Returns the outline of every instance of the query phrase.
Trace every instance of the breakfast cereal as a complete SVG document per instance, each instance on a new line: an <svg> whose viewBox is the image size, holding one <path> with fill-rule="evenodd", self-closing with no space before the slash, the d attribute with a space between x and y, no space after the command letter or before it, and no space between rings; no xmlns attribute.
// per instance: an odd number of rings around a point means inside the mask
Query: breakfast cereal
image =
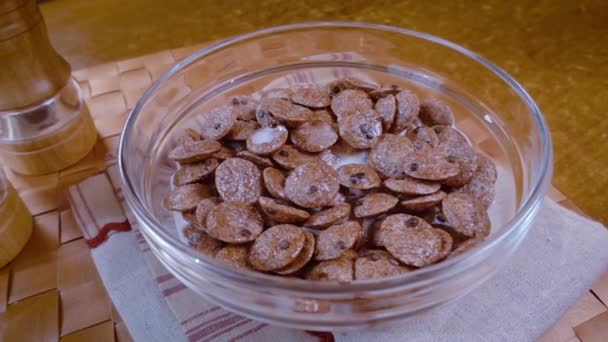
<svg viewBox="0 0 608 342"><path fill-rule="evenodd" d="M354 247L359 243L360 243L363 236L363 231L361 225L355 221L347 221L345 223L334 225L321 232L317 238L315 260L329 260L337 258L342 255L345 251Z"/></svg>
<svg viewBox="0 0 608 342"><path fill-rule="evenodd" d="M322 230L349 217L351 210L350 204L346 203L339 203L327 209L319 211L311 215L309 219L304 223L304 226L314 229Z"/></svg>
<svg viewBox="0 0 608 342"><path fill-rule="evenodd" d="M230 267L257 271L286 277L312 280L346 282L395 276L457 256L480 244L490 232L491 224L487 211L495 195L496 167L490 157L475 151L466 136L455 128L452 108L439 97L422 100L411 90L396 84L380 85L366 79L347 78L324 84L299 85L289 88L265 89L254 94L233 96L225 105L200 114L194 127L181 132L167 156L179 166L173 177L172 188L163 202L165 208L179 213L189 224L182 232L188 244Z"/></svg>
<svg viewBox="0 0 608 342"><path fill-rule="evenodd" d="M401 208L405 209L412 212L422 212L426 210L429 210L439 205L446 196L446 193L442 191L437 191L437 192L430 194L409 199L401 201L399 204Z"/></svg>
<svg viewBox="0 0 608 342"><path fill-rule="evenodd" d="M329 95L329 90L325 87L315 86L313 87L299 87L293 90L291 97L291 101L296 104L297 104L311 108L324 108L329 106L331 102L331 99Z"/></svg>
<svg viewBox="0 0 608 342"><path fill-rule="evenodd" d="M238 157L249 161L261 167L270 167L274 165L270 159L266 157L258 155L255 154L249 151L245 150L246 151L241 151L236 154L236 157Z"/></svg>
<svg viewBox="0 0 608 342"><path fill-rule="evenodd" d="M347 251L340 257L335 259L322 261L312 268L306 275L306 279L322 281L335 281L345 283L351 282L354 278L354 262L358 253L352 251Z"/></svg>
<svg viewBox="0 0 608 342"><path fill-rule="evenodd" d="M479 200L479 201L486 210L494 199L495 193L494 185L497 178L497 172L496 167L489 157L479 153L477 155L477 168L472 177L470 182L455 190L458 192L465 192L470 194Z"/></svg>
<svg viewBox="0 0 608 342"><path fill-rule="evenodd" d="M378 113L370 107L371 108L360 108L355 110L348 115L339 116L339 133L341 138L352 147L356 149L365 149L370 148L375 145L382 133L382 121Z"/></svg>
<svg viewBox="0 0 608 342"><path fill-rule="evenodd" d="M195 141L189 141L179 145L173 150L169 154L169 158L175 161L182 163L189 163L201 161L206 159L222 148L221 144L216 141L209 141L197 140Z"/></svg>
<svg viewBox="0 0 608 342"><path fill-rule="evenodd" d="M236 201L249 204L257 202L262 192L261 173L256 165L247 160L239 158L231 158L222 162L215 171L215 182L217 190L223 201Z"/></svg>
<svg viewBox="0 0 608 342"><path fill-rule="evenodd" d="M226 137L227 139L232 140L241 141L245 141L255 132L261 127L256 121L249 121L237 120L234 124L232 128Z"/></svg>
<svg viewBox="0 0 608 342"><path fill-rule="evenodd" d="M484 237L488 235L490 230L490 221L486 212L481 204L472 195L465 193L449 193L442 201L442 209L448 225L458 232L470 237Z"/></svg>
<svg viewBox="0 0 608 342"><path fill-rule="evenodd" d="M265 188L272 197L285 200L286 199L284 191L285 182L286 178L282 171L276 168L271 167L267 167L262 171Z"/></svg>
<svg viewBox="0 0 608 342"><path fill-rule="evenodd" d="M397 275L402 273L409 272L411 269L401 263L384 250L367 250L360 253L354 264L354 275L355 279L362 280L380 278Z"/></svg>
<svg viewBox="0 0 608 342"><path fill-rule="evenodd" d="M373 167L384 177L389 178L393 177L398 178L405 176L404 163L413 151L413 146L411 142L407 137L391 134L383 134L376 145L372 147L368 159L369 164Z"/></svg>
<svg viewBox="0 0 608 342"><path fill-rule="evenodd" d="M284 145L276 152L272 155L272 159L278 164L282 167L288 170L292 170L300 166L309 162L314 161L318 159L315 155L300 151L291 145Z"/></svg>
<svg viewBox="0 0 608 342"><path fill-rule="evenodd" d="M325 206L335 197L339 189L339 183L337 174L335 170L323 162L318 161L305 164L295 169L290 173L285 182L285 195L291 201L304 208L316 208Z"/></svg>
<svg viewBox="0 0 608 342"><path fill-rule="evenodd" d="M280 223L300 223L307 220L311 215L306 211L289 205L283 201L262 196L259 199L259 205L263 213L269 218L275 222Z"/></svg>
<svg viewBox="0 0 608 342"><path fill-rule="evenodd" d="M330 124L324 121L312 120L291 131L291 141L294 145L303 150L309 152L321 152L327 149L337 142L338 138L338 135Z"/></svg>
<svg viewBox="0 0 608 342"><path fill-rule="evenodd" d="M403 194L412 195L428 195L439 191L441 187L440 183L436 182L421 180L409 177L405 176L407 177L401 178L392 178L386 179L383 183L385 187L394 192Z"/></svg>
<svg viewBox="0 0 608 342"><path fill-rule="evenodd" d="M397 205L399 199L392 195L384 193L372 193L367 195L366 195L359 200L354 208L353 212L356 218L365 218L379 215L388 211Z"/></svg>
<svg viewBox="0 0 608 342"><path fill-rule="evenodd" d="M250 135L246 142L247 150L255 154L262 155L266 155L271 154L276 151L282 146L284 145L288 137L288 132L284 125L276 125L272 127L263 127L257 130Z"/></svg>
<svg viewBox="0 0 608 342"><path fill-rule="evenodd" d="M338 119L339 120L344 117L351 115L356 111L362 109L372 108L373 103L369 97L364 91L348 89L341 92L332 98L331 103L331 109Z"/></svg>
<svg viewBox="0 0 608 342"><path fill-rule="evenodd" d="M201 181L209 175L214 172L219 164L217 159L213 158L210 158L198 163L186 164L176 172L173 179L175 185L184 185Z"/></svg>
<svg viewBox="0 0 608 342"><path fill-rule="evenodd" d="M380 116L382 120L383 126L384 131L386 132L390 131L394 122L395 117L397 108L396 101L395 97L391 94L389 94L384 97L378 99L374 107Z"/></svg>
<svg viewBox="0 0 608 342"><path fill-rule="evenodd" d="M255 268L261 271L271 271L285 267L295 260L303 249L306 244L306 236L305 231L294 225L283 224L276 225L264 231L254 242L250 250L249 259L250 264Z"/></svg>
<svg viewBox="0 0 608 342"><path fill-rule="evenodd" d="M353 189L358 189L367 190L381 186L381 180L378 174L371 167L364 164L344 164L336 170L338 174L339 181L342 186Z"/></svg>
<svg viewBox="0 0 608 342"><path fill-rule="evenodd" d="M450 107L445 103L439 99L434 98L420 102L419 118L426 126L443 125L452 125L454 120L452 112Z"/></svg>
<svg viewBox="0 0 608 342"><path fill-rule="evenodd" d="M421 267L431 264L444 258L449 254L452 248L452 238L447 232L441 229L433 228L407 228L402 230L392 229L388 230L384 239L384 246L391 255L406 265Z"/></svg>
<svg viewBox="0 0 608 342"><path fill-rule="evenodd" d="M394 123L392 128L394 132L399 132L406 128L409 123L417 117L419 111L420 105L418 98L414 93L408 90L403 90L394 96L397 104L397 111Z"/></svg>
<svg viewBox="0 0 608 342"><path fill-rule="evenodd" d="M176 211L187 211L194 210L197 206L199 202L208 197L212 197L212 193L208 186L198 183L188 184L175 187L163 202L165 208Z"/></svg>
<svg viewBox="0 0 608 342"><path fill-rule="evenodd" d="M207 233L212 237L218 240L229 243L238 244L249 242L254 240L263 230L263 221L261 216L253 206L240 202L223 202L210 210L206 217L205 225Z"/></svg>
<svg viewBox="0 0 608 342"><path fill-rule="evenodd" d="M287 265L278 269L273 270L274 273L285 275L294 273L298 271L304 267L311 259L315 251L316 241L314 235L304 229L305 238L305 242L303 247L301 251L296 258Z"/></svg>
<svg viewBox="0 0 608 342"><path fill-rule="evenodd" d="M245 269L249 269L250 267L248 263L249 246L245 245L227 245L218 251L215 255L215 257L218 261L223 262L230 266L237 268Z"/></svg>
<svg viewBox="0 0 608 342"><path fill-rule="evenodd" d="M220 203L219 197L209 197L211 198L206 198L200 201L197 206L195 212L195 221L199 226L204 227L206 223L206 219L209 212Z"/></svg>
<svg viewBox="0 0 608 342"><path fill-rule="evenodd" d="M237 115L235 111L233 111L231 106L223 106L207 112L203 113L199 122L199 134L206 140L219 140L228 134L231 130L237 119Z"/></svg>

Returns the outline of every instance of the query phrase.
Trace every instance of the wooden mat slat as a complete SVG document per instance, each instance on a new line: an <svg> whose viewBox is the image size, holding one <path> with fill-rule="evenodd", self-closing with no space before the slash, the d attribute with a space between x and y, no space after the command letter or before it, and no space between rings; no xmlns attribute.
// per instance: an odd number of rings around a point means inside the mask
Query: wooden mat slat
<svg viewBox="0 0 608 342"><path fill-rule="evenodd" d="M32 213L36 216L33 236L21 254L12 262L0 270L0 340L15 341L84 341L109 341L128 342L132 340L125 325L108 297L70 210L64 192L65 188L103 170L107 155L116 153L120 132L129 110L149 85L179 60L205 46L199 45L158 53L113 63L109 63L73 72L80 85L88 108L100 133L100 140L93 151L79 163L61 172L45 176L21 176L8 172L9 178ZM607 307L602 303L608 303L608 271L593 288L593 292L586 292L543 337L542 341L592 341L597 336L607 336ZM553 187L548 195L564 206L580 212L569 199ZM190 75L181 89L174 89L175 92L190 91L189 87L202 81ZM490 154L498 148L480 137L480 143ZM474 131L474 121L462 122Z"/></svg>
<svg viewBox="0 0 608 342"><path fill-rule="evenodd" d="M67 335L61 338L61 342L111 342L115 341L114 326L113 322L110 320L104 322L81 330Z"/></svg>

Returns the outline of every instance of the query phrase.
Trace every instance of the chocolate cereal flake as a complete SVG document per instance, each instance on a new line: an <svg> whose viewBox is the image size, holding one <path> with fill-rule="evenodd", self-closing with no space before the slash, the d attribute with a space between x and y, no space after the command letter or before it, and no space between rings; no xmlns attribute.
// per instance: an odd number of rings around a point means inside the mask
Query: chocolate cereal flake
<svg viewBox="0 0 608 342"><path fill-rule="evenodd" d="M425 229L429 229L433 227L430 224L421 218L414 216L400 213L402 214L395 214L387 216L384 220L381 221L374 231L373 241L376 246L384 246L386 242L386 237L389 231L395 230L402 233L406 229L412 228Z"/></svg>
<svg viewBox="0 0 608 342"><path fill-rule="evenodd" d="M440 229L432 228L408 228L401 231L394 229L388 231L384 243L387 250L391 255L406 265L421 267L437 262L444 258L451 252L452 246L452 238L448 233Z"/></svg>
<svg viewBox="0 0 608 342"><path fill-rule="evenodd" d="M200 134L205 140L218 140L227 135L231 130L236 121L237 117L236 112L234 112L230 106L223 106L204 113L201 116L199 120Z"/></svg>
<svg viewBox="0 0 608 342"><path fill-rule="evenodd" d="M346 89L352 89L359 90L365 92L370 92L375 90L379 88L377 84L354 77L345 77L347 78L340 79L335 81L330 84L330 88L334 94Z"/></svg>
<svg viewBox="0 0 608 342"><path fill-rule="evenodd" d="M270 113L276 120L280 124L290 127L296 127L309 121L312 117L312 111L305 107L293 103L288 100L278 98L276 99L270 99L269 101L268 109Z"/></svg>
<svg viewBox="0 0 608 342"><path fill-rule="evenodd" d="M196 249L202 253L209 256L215 256L225 245L225 243L219 240L213 238L206 233L202 232L199 240L197 246L196 244Z"/></svg>
<svg viewBox="0 0 608 342"><path fill-rule="evenodd" d="M406 137L393 134L383 134L376 145L371 150L368 160L369 164L377 170L383 177L390 178L397 178L404 177L406 174L404 168L404 162L413 151L413 146L410 140Z"/></svg>
<svg viewBox="0 0 608 342"><path fill-rule="evenodd" d="M263 155L271 154L283 146L287 140L288 136L288 131L283 125L278 125L273 127L264 127L257 130L247 139L247 149L254 154Z"/></svg>
<svg viewBox="0 0 608 342"><path fill-rule="evenodd" d="M354 213L355 217L359 218L363 218L375 216L380 214L385 213L396 206L399 201L399 199L394 196L388 194L382 193L373 193L367 195L358 201L361 203L354 208Z"/></svg>
<svg viewBox="0 0 608 342"><path fill-rule="evenodd" d="M332 98L331 104L331 108L333 112L339 120L349 116L359 111L370 109L373 107L373 103L369 97L364 91L348 89L338 93L337 95Z"/></svg>
<svg viewBox="0 0 608 342"><path fill-rule="evenodd" d="M221 144L215 141L204 141L192 141L184 143L175 147L169 154L169 158L180 163L192 163L202 161L208 158L221 149Z"/></svg>
<svg viewBox="0 0 608 342"><path fill-rule="evenodd" d="M443 181L459 174L460 170L458 163L447 156L439 153L420 152L411 153L402 165L405 173L409 176L418 179L433 181Z"/></svg>
<svg viewBox="0 0 608 342"><path fill-rule="evenodd" d="M219 204L220 202L218 197L211 197L203 199L199 202L196 208L195 213L195 218L198 225L205 228L206 223L206 219L209 212Z"/></svg>
<svg viewBox="0 0 608 342"><path fill-rule="evenodd" d="M445 197L446 197L446 193L442 191L438 191L434 193L401 201L399 204L401 208L411 212L422 212L431 209L440 204Z"/></svg>
<svg viewBox="0 0 608 342"><path fill-rule="evenodd" d="M304 247L306 242L306 235L302 229L296 226L287 224L280 224L272 227L263 232L255 241L251 247L248 260L253 267L261 271L270 271L282 268L288 265L296 259Z"/></svg>
<svg viewBox="0 0 608 342"><path fill-rule="evenodd" d="M212 197L213 194L209 187L198 183L176 186L165 199L163 202L164 207L169 210L185 212L186 211L194 210L200 201L208 197Z"/></svg>
<svg viewBox="0 0 608 342"><path fill-rule="evenodd" d="M410 123L411 123L418 114L420 106L418 98L414 93L408 90L404 90L395 95L395 99L397 104L397 111L395 119L393 126L393 132L399 132L403 130Z"/></svg>
<svg viewBox="0 0 608 342"><path fill-rule="evenodd" d="M450 107L446 103L436 97L431 99L425 100L420 103L420 107L419 116L423 123L428 126L441 125L452 125L454 121L452 111Z"/></svg>
<svg viewBox="0 0 608 342"><path fill-rule="evenodd" d="M342 203L332 207L315 213L303 224L307 227L320 230L324 229L349 217L351 209L350 204L346 203Z"/></svg>
<svg viewBox="0 0 608 342"><path fill-rule="evenodd" d="M455 190L457 192L464 192L472 195L479 200L482 206L486 209L489 207L493 200L495 195L495 190L494 186L497 178L497 172L496 167L492 161L486 156L478 152L477 157L477 168L470 181L470 182Z"/></svg>
<svg viewBox="0 0 608 342"><path fill-rule="evenodd" d="M445 127L437 135L440 141L438 148L453 162L457 163L460 170L458 174L448 179L443 180L442 183L453 187L461 186L469 182L477 168L477 155L464 136L456 130L450 127ZM445 126L436 126L433 128L444 127Z"/></svg>
<svg viewBox="0 0 608 342"><path fill-rule="evenodd" d="M183 185L201 181L214 172L219 164L218 160L214 158L210 158L198 163L186 164L181 166L179 170L175 174L173 179L175 185Z"/></svg>
<svg viewBox="0 0 608 342"><path fill-rule="evenodd" d="M317 156L309 153L300 151L291 145L283 145L279 150L272 155L272 159L278 164L282 167L288 170L292 170L304 164L318 160Z"/></svg>
<svg viewBox="0 0 608 342"><path fill-rule="evenodd" d="M368 149L375 145L382 133L382 122L378 113L369 107L364 109L356 110L352 114L340 117L339 124L339 131L340 137L352 147L358 149Z"/></svg>
<svg viewBox="0 0 608 342"><path fill-rule="evenodd" d="M305 221L310 217L309 213L303 210L293 207L282 201L262 196L259 199L259 204L262 211L272 220L277 223L299 223Z"/></svg>
<svg viewBox="0 0 608 342"><path fill-rule="evenodd" d="M220 160L225 160L234 157L234 156L236 152L232 149L228 147L224 146L222 146L219 150L212 155L212 157L217 159Z"/></svg>
<svg viewBox="0 0 608 342"><path fill-rule="evenodd" d="M263 169L274 165L271 159L268 158L260 155L257 155L249 151L242 151L238 153L237 152L236 156L243 159L247 160L253 163Z"/></svg>
<svg viewBox="0 0 608 342"><path fill-rule="evenodd" d="M255 164L244 159L238 158L231 158L222 162L216 170L215 177L215 182L217 190L221 198L225 201L236 201L250 204L256 202L260 196L262 191L261 173Z"/></svg>
<svg viewBox="0 0 608 342"><path fill-rule="evenodd" d="M240 202L223 202L210 210L206 218L206 230L209 235L214 238L229 243L240 244L252 241L263 231L263 224L261 216L254 207Z"/></svg>
<svg viewBox="0 0 608 342"><path fill-rule="evenodd" d="M377 101L374 108L378 113L382 120L384 132L388 132L392 127L395 119L396 111L397 107L395 97L390 94L381 98Z"/></svg>
<svg viewBox="0 0 608 342"><path fill-rule="evenodd" d="M301 149L308 152L320 152L332 146L338 139L338 135L330 124L324 121L310 121L291 131L290 139L292 143Z"/></svg>
<svg viewBox="0 0 608 342"><path fill-rule="evenodd" d="M285 200L286 199L284 191L285 182L286 178L283 173L279 170L273 167L269 167L264 169L263 173L263 178L265 187L268 192L272 197Z"/></svg>
<svg viewBox="0 0 608 342"><path fill-rule="evenodd" d="M323 260L331 260L339 257L347 250L356 247L356 245L360 243L363 236L363 231L361 225L355 221L347 221L345 223L334 225L323 231L318 235L315 259L320 261Z"/></svg>
<svg viewBox="0 0 608 342"><path fill-rule="evenodd" d="M374 279L393 276L396 275L411 271L411 269L403 265L384 250L368 250L360 253L359 257L356 260L354 266L354 274L356 280L361 280Z"/></svg>
<svg viewBox="0 0 608 342"><path fill-rule="evenodd" d="M443 213L447 221L448 225L458 232L470 237L484 237L490 234L490 221L488 216L482 205L472 196L466 193L450 193L442 200L442 207Z"/></svg>
<svg viewBox="0 0 608 342"><path fill-rule="evenodd" d="M285 194L288 199L300 206L307 208L315 208L327 205L336 195L339 189L339 184L338 177L334 169L322 162L311 162L298 167L290 173L285 182Z"/></svg>
<svg viewBox="0 0 608 342"><path fill-rule="evenodd" d="M451 253L449 254L448 258L456 257L457 256L463 254L471 249L472 249L483 242L485 240L482 238L471 238L462 243L457 247L453 249Z"/></svg>
<svg viewBox="0 0 608 342"><path fill-rule="evenodd" d="M384 186L390 190L399 193L410 195L428 195L439 191L441 187L440 183L436 182L421 180L405 176L403 179L390 178L384 181Z"/></svg>
<svg viewBox="0 0 608 342"><path fill-rule="evenodd" d="M250 96L244 95L237 95L231 99L230 104L232 108L235 113L238 120L247 121L251 121L256 119L255 115L255 111L258 105L258 101L257 101Z"/></svg>
<svg viewBox="0 0 608 342"><path fill-rule="evenodd" d="M255 121L245 121L237 120L228 134L227 133L226 139L240 141L245 141L255 132L260 129L260 125Z"/></svg>
<svg viewBox="0 0 608 342"><path fill-rule="evenodd" d="M336 170L341 185L353 189L358 189L367 190L381 186L381 180L377 173L370 167L363 164L347 164L340 167Z"/></svg>
<svg viewBox="0 0 608 342"><path fill-rule="evenodd" d="M375 101L379 101L382 98L392 95L394 96L403 90L403 88L398 85L394 84L390 84L392 85L384 85L381 87L373 90L368 93L371 98Z"/></svg>
<svg viewBox="0 0 608 342"><path fill-rule="evenodd" d="M273 271L275 273L284 275L289 274L295 273L301 269L311 260L315 250L316 242L314 235L307 231L303 230L305 237L305 242L304 246L301 251L295 259L286 266L280 268Z"/></svg>
<svg viewBox="0 0 608 342"><path fill-rule="evenodd" d="M354 257L345 253L343 256L332 260L323 261L311 269L306 275L306 279L321 281L334 281L342 283L350 283L354 278L353 270L354 266Z"/></svg>
<svg viewBox="0 0 608 342"><path fill-rule="evenodd" d="M329 95L329 91L326 87L315 86L311 87L299 87L295 89L291 95L291 100L295 103L304 106L312 108L324 108L330 106L331 100Z"/></svg>
<svg viewBox="0 0 608 342"><path fill-rule="evenodd" d="M249 247L245 245L228 245L223 248L214 255L217 260L237 269L250 269L248 262Z"/></svg>

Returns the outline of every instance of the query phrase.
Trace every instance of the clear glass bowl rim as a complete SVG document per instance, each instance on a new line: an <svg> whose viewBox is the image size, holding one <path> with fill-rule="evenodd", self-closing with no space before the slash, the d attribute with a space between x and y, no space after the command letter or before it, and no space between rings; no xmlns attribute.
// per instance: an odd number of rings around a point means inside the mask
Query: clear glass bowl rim
<svg viewBox="0 0 608 342"><path fill-rule="evenodd" d="M467 264L467 261L485 253L504 240L517 232L518 228L529 223L542 203L545 192L552 176L552 145L548 126L538 106L520 83L503 70L485 58L457 44L436 36L407 29L385 25L361 22L305 22L272 27L235 36L215 43L194 53L176 64L158 79L152 83L130 112L120 139L118 151L118 163L122 189L127 202L136 217L151 229L142 229L169 245L172 250L171 254L178 253L194 259L222 277L250 285L262 285L269 288L320 294L341 293L388 289L399 287L420 286L429 281L436 281L440 278L446 278L459 271L457 267L448 268L458 263ZM128 158L125 152L127 142L134 129L135 121L146 103L165 82L195 62L216 51L250 39L274 33L312 29L333 29L347 28L385 31L415 37L447 47L472 59L491 71L508 84L526 105L533 118L541 140L541 150L540 169L536 178L532 180L531 189L512 219L498 232L488 237L484 243L467 253L415 271L392 277L368 280L359 280L346 284L340 284L332 282L314 282L298 279L284 278L257 272L227 268L212 258L189 247L163 230L162 226L153 216L148 214L140 196L136 194L131 180L128 176L125 168ZM444 272L431 278L427 275L440 271Z"/></svg>

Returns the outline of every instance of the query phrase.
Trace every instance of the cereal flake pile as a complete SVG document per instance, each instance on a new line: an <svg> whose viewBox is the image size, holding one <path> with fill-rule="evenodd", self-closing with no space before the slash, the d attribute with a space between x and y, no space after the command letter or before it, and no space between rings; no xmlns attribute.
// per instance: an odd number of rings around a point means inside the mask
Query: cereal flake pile
<svg viewBox="0 0 608 342"><path fill-rule="evenodd" d="M462 253L479 243L490 233L490 220L486 211L495 196L496 167L491 160L473 149L464 135L455 129L451 108L440 99L432 98L421 101L414 92L396 85L380 86L354 78L338 80L327 86L310 86L275 90L265 93L258 102L249 96L235 96L229 104L200 114L199 127L185 131L168 157L180 165L173 178L174 187L163 203L166 209L180 212L189 225L184 232L190 244L201 251L231 266L304 279L345 282L391 276L421 268Z"/></svg>

